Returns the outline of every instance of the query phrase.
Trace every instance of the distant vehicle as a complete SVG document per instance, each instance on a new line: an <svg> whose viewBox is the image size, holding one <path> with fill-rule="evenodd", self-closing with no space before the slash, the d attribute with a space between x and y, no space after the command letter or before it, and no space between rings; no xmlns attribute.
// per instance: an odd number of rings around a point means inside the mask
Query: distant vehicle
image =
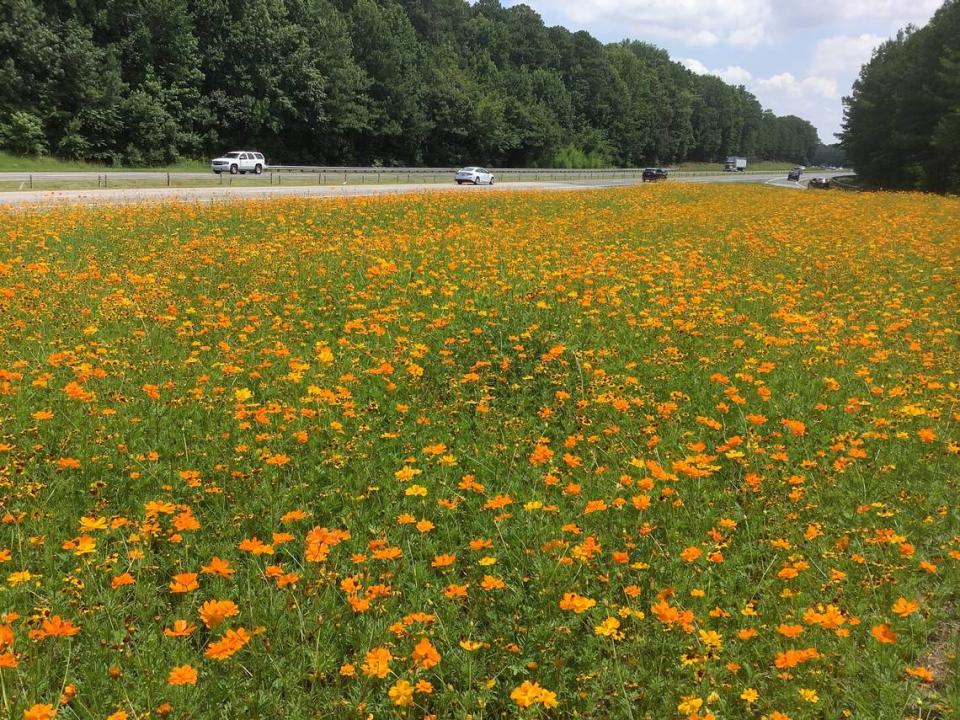
<svg viewBox="0 0 960 720"><path fill-rule="evenodd" d="M788 181L799 181L801 177L803 171L800 167L795 167L789 171L787 177Z"/></svg>
<svg viewBox="0 0 960 720"><path fill-rule="evenodd" d="M668 172L661 168L645 168L642 174L642 182L654 182L668 179Z"/></svg>
<svg viewBox="0 0 960 720"><path fill-rule="evenodd" d="M494 185L495 181L495 177L490 171L481 167L469 166L463 168L456 173L455 180L458 185L465 183L471 183L475 185L484 184Z"/></svg>
<svg viewBox="0 0 960 720"><path fill-rule="evenodd" d="M724 166L724 171L731 172L735 171L744 172L747 166L747 160L745 157L731 156L726 159Z"/></svg>
<svg viewBox="0 0 960 720"><path fill-rule="evenodd" d="M211 161L211 169L216 175L227 171L231 174L245 174L249 172L259 175L268 167L263 155L259 152L249 151L232 151Z"/></svg>
<svg viewBox="0 0 960 720"><path fill-rule="evenodd" d="M830 189L830 181L828 178L820 177L813 177L808 183L808 188L813 189Z"/></svg>

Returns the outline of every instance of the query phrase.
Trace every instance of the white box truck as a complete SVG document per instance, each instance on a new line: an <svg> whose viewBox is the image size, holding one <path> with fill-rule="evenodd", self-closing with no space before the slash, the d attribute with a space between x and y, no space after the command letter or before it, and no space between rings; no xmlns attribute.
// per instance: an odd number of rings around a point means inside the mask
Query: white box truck
<svg viewBox="0 0 960 720"><path fill-rule="evenodd" d="M744 172L747 166L747 161L746 157L731 156L726 159L724 166L724 170L728 172L732 172L736 171L740 172Z"/></svg>

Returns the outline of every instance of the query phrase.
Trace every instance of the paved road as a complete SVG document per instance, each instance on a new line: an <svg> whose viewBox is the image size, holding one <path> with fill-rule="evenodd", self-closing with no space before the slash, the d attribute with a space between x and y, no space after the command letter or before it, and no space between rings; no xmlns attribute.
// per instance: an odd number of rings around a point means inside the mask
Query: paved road
<svg viewBox="0 0 960 720"><path fill-rule="evenodd" d="M453 183L406 183L375 185L273 186L221 186L190 188L158 188L0 192L0 205L45 205L63 203L86 204L107 204L149 202L212 202L254 198L301 196L306 197L341 197L423 192L495 192L515 190L527 191L580 190L640 184L639 179L593 180L580 179L568 181L552 181L499 183L493 186L458 186ZM769 174L731 173L710 175L678 177L675 181L717 183L759 183L805 190L805 185L785 180L786 174L773 176ZM75 173L72 177L88 175L95 180L97 173ZM61 178L63 173L33 174ZM121 174L134 180L137 172ZM12 173L0 173L0 181L7 175L23 175ZM845 173L828 173L821 176L830 177ZM197 173L197 177L209 177L204 173Z"/></svg>

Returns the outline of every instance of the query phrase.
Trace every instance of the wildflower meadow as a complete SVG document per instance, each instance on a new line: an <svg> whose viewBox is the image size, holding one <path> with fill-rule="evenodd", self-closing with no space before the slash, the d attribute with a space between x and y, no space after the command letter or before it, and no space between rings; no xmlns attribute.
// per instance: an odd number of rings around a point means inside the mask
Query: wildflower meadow
<svg viewBox="0 0 960 720"><path fill-rule="evenodd" d="M916 194L837 194L675 183L592 192L428 194L396 197L3 211L0 284L0 717L14 720L188 718L765 718L944 718L960 712L960 430L960 200Z"/></svg>

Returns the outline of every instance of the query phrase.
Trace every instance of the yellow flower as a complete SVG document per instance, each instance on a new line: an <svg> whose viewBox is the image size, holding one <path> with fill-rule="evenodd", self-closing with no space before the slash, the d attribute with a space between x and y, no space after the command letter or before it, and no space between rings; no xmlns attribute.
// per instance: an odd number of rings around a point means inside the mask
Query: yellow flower
<svg viewBox="0 0 960 720"><path fill-rule="evenodd" d="M414 690L410 683L406 680L400 679L389 689L388 694L394 704L400 707L413 705L413 696Z"/></svg>
<svg viewBox="0 0 960 720"><path fill-rule="evenodd" d="M619 640L623 638L623 633L619 632L620 624L619 620L612 616L608 617L599 624L594 627L595 634L599 636L609 637L615 640Z"/></svg>
<svg viewBox="0 0 960 720"><path fill-rule="evenodd" d="M702 706L704 701L700 697L694 696L685 696L677 706L677 711L684 715L690 715L697 714L699 710Z"/></svg>

